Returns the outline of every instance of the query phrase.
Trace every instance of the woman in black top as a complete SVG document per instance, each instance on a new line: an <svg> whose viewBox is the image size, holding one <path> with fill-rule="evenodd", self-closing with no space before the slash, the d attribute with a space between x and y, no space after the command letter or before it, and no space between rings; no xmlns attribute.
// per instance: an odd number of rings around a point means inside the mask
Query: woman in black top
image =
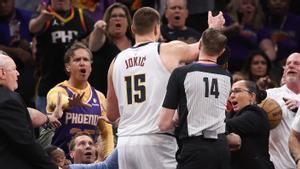
<svg viewBox="0 0 300 169"><path fill-rule="evenodd" d="M266 97L266 92L258 90L255 83L251 81L241 80L233 84L231 93L229 99L232 105L232 109L231 112L227 113L226 125L226 129L228 133L233 133L237 134L241 137L242 143L240 149L235 151L231 151L231 161L232 169L274 169L273 163L270 160L269 150L268 145L270 126L269 125L267 114L264 110L257 106L257 102L259 102Z"/></svg>

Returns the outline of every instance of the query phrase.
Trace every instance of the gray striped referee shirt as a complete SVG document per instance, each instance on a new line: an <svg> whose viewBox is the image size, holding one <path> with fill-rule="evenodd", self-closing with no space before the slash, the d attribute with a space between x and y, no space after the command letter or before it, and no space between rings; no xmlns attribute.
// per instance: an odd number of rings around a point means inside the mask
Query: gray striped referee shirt
<svg viewBox="0 0 300 169"><path fill-rule="evenodd" d="M195 63L177 68L173 71L170 77L167 88L167 92L164 100L163 107L171 109L178 109L179 117L179 124L175 131L177 138L181 139L194 136L206 135L206 132L219 134L225 132L225 111L228 97L230 92L232 80L230 73L217 64L210 64Z"/></svg>

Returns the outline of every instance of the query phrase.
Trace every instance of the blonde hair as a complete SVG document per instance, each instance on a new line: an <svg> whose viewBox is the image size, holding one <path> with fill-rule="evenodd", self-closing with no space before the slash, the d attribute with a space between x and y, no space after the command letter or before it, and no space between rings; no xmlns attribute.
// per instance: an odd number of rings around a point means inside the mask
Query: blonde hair
<svg viewBox="0 0 300 169"><path fill-rule="evenodd" d="M256 11L255 13L252 21L254 29L258 30L262 28L263 27L263 23L265 19L265 17L260 3L259 0L252 0L256 9ZM238 22L238 13L240 6L241 5L243 0L231 0L229 4L227 6L227 11L229 15L230 15L233 20L233 21Z"/></svg>

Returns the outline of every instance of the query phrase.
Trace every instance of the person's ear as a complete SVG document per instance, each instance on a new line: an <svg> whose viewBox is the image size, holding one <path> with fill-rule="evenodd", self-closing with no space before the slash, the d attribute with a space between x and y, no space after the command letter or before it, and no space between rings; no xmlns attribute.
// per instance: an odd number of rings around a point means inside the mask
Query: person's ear
<svg viewBox="0 0 300 169"><path fill-rule="evenodd" d="M3 80L5 79L6 72L5 72L4 68L0 68L0 79Z"/></svg>
<svg viewBox="0 0 300 169"><path fill-rule="evenodd" d="M134 35L136 33L136 29L132 24L131 26L131 30Z"/></svg>
<svg viewBox="0 0 300 169"><path fill-rule="evenodd" d="M189 12L187 8L185 8L184 11L183 16L185 17L185 21L188 17L189 15Z"/></svg>
<svg viewBox="0 0 300 169"><path fill-rule="evenodd" d="M220 56L225 52L226 48L222 48L224 49L220 52L219 56Z"/></svg>
<svg viewBox="0 0 300 169"><path fill-rule="evenodd" d="M199 44L199 48L198 46L199 50L200 50L202 46L202 39L200 39Z"/></svg>
<svg viewBox="0 0 300 169"><path fill-rule="evenodd" d="M67 71L69 74L70 72L70 66L67 62L65 65L66 72Z"/></svg>
<svg viewBox="0 0 300 169"><path fill-rule="evenodd" d="M159 25L155 25L154 32L155 36L156 36L160 33L160 29L159 31L160 27Z"/></svg>
<svg viewBox="0 0 300 169"><path fill-rule="evenodd" d="M167 19L169 19L169 12L167 8L166 8L164 12L164 17Z"/></svg>
<svg viewBox="0 0 300 169"><path fill-rule="evenodd" d="M74 157L75 151L70 151L69 154L72 159L74 159Z"/></svg>
<svg viewBox="0 0 300 169"><path fill-rule="evenodd" d="M256 104L256 95L253 91L251 94L250 92L251 98L250 103L252 104Z"/></svg>

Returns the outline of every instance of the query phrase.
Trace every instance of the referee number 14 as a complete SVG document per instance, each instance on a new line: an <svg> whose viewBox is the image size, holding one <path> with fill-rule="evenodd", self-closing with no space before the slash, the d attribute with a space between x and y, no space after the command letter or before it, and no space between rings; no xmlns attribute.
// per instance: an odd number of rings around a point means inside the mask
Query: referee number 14
<svg viewBox="0 0 300 169"><path fill-rule="evenodd" d="M210 82L208 78L209 77L204 77L203 80L205 84L205 97L209 97L209 95L214 95L215 98L218 98L219 94L218 81L216 78L212 78Z"/></svg>

